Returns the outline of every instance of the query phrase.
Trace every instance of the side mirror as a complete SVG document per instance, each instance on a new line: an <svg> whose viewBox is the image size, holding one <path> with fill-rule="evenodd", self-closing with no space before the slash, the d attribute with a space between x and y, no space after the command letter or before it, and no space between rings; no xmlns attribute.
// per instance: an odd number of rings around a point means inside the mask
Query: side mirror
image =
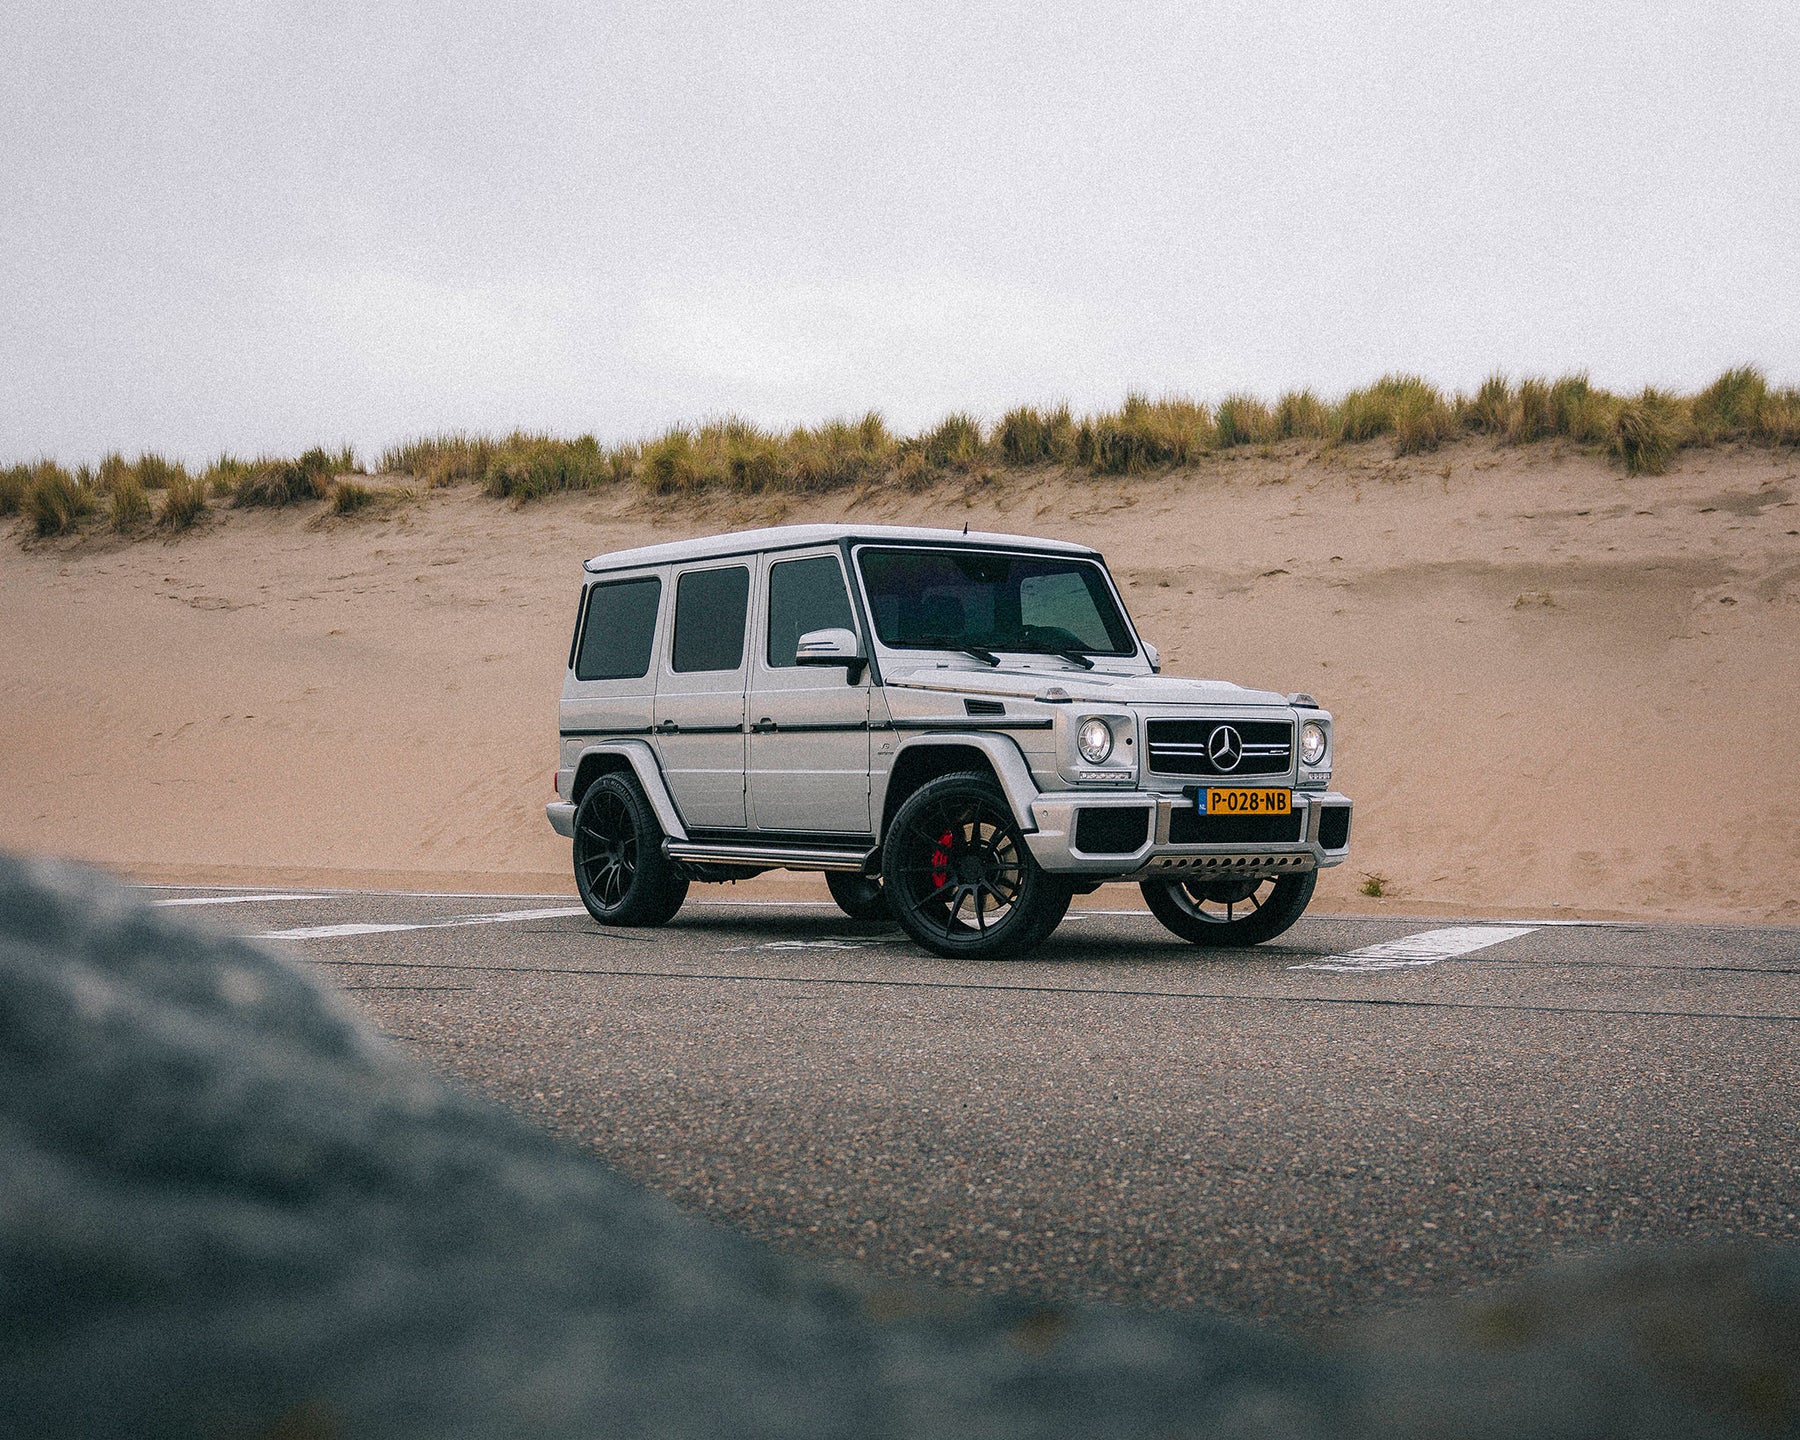
<svg viewBox="0 0 1800 1440"><path fill-rule="evenodd" d="M866 662L860 638L849 629L835 627L807 632L798 639L795 662L802 666L844 666L847 671L847 680L853 684L859 677Z"/></svg>
<svg viewBox="0 0 1800 1440"><path fill-rule="evenodd" d="M1162 666L1160 654L1155 646L1145 641L1143 647L1148 662L1153 673L1160 673Z"/></svg>

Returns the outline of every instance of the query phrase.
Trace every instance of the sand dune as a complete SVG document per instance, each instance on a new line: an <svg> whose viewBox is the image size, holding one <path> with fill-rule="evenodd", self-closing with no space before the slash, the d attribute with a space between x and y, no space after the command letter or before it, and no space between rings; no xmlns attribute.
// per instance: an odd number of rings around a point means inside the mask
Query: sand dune
<svg viewBox="0 0 1800 1440"><path fill-rule="evenodd" d="M513 509L466 490L435 491L385 513L336 521L314 511L220 512L204 531L178 540L0 543L5 642L0 645L0 847L76 855L150 878L564 889L567 851L541 816L555 754L554 709L581 559L604 549L769 521L846 517L1014 530L1080 539L1106 551L1141 629L1164 650L1168 671L1315 692L1339 717L1340 785L1360 802L1353 860L1321 884L1320 906L1493 914L1520 912L1800 921L1800 830L1793 818L1800 761L1800 459L1793 451L1730 447L1684 454L1669 476L1631 479L1603 460L1543 445L1511 450L1471 440L1434 455L1394 461L1385 445L1238 453L1177 474L1102 480L1044 470L905 491L647 506L633 492L562 497ZM1357 893L1367 872L1387 877L1384 902Z"/></svg>

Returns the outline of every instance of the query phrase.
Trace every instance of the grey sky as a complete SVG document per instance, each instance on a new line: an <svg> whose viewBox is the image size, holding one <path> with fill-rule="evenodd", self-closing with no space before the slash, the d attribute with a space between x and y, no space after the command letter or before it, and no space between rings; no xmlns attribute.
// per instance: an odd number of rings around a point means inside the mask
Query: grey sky
<svg viewBox="0 0 1800 1440"><path fill-rule="evenodd" d="M1125 391L1338 390L1398 367L1467 387L1497 365L1515 373L1586 368L1611 387L1699 383L1741 359L1800 380L1800 4L990 4L210 4L5 6L0 23L0 460L158 447L189 459L351 440L366 453L411 433L523 426L621 439L729 411L778 425L877 408L908 429L962 407L990 416L1021 400L1112 406Z"/></svg>

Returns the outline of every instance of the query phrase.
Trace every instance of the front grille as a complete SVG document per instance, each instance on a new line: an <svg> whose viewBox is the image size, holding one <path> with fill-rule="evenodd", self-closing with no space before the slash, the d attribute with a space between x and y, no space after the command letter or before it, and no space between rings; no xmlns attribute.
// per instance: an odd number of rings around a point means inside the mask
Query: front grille
<svg viewBox="0 0 1800 1440"><path fill-rule="evenodd" d="M1319 843L1325 850L1343 849L1348 843L1352 811L1350 806L1327 806L1322 808L1319 829Z"/></svg>
<svg viewBox="0 0 1800 1440"><path fill-rule="evenodd" d="M1171 816L1169 840L1173 844L1249 844L1297 842L1301 837L1302 812L1297 810L1288 815L1240 816L1199 814L1196 810L1177 808Z"/></svg>
<svg viewBox="0 0 1800 1440"><path fill-rule="evenodd" d="M1078 810L1075 825L1074 849L1090 854L1121 854L1133 852L1145 843L1149 833L1150 808L1139 806L1127 807L1091 807Z"/></svg>
<svg viewBox="0 0 1800 1440"><path fill-rule="evenodd" d="M1213 776L1255 776L1287 773L1292 763L1293 729L1291 722L1150 719L1146 727L1150 770L1163 774ZM1238 738L1238 758L1235 764L1216 764L1213 755L1230 751L1229 740L1216 732L1229 728Z"/></svg>

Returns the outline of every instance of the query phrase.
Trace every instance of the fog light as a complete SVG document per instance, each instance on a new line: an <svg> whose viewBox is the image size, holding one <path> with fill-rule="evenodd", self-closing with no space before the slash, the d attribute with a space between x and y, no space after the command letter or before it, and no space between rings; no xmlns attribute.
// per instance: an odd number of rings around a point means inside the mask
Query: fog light
<svg viewBox="0 0 1800 1440"><path fill-rule="evenodd" d="M1113 749L1113 737L1110 727L1101 719L1087 719L1080 727L1077 738L1078 751L1083 759L1090 764L1101 764L1109 758Z"/></svg>
<svg viewBox="0 0 1800 1440"><path fill-rule="evenodd" d="M1316 766L1324 759L1328 745L1327 736L1323 726L1316 722L1308 721L1301 727L1300 754L1303 763L1309 766Z"/></svg>

